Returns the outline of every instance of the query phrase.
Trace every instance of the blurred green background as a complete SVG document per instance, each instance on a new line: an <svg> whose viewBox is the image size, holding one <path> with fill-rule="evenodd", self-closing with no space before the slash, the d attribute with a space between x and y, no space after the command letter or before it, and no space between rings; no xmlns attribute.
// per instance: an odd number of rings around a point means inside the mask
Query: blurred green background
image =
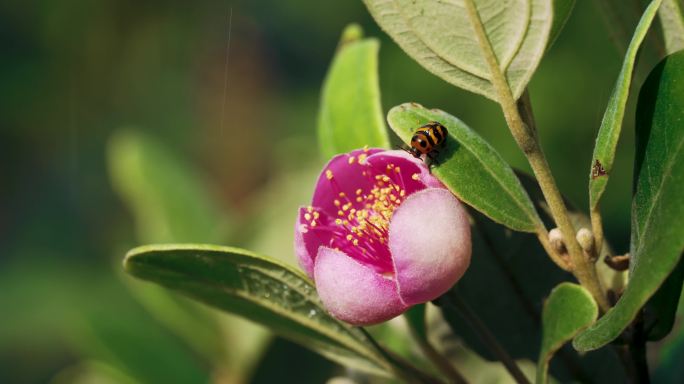
<svg viewBox="0 0 684 384"><path fill-rule="evenodd" d="M296 206L307 203L321 164L314 134L319 90L343 27L358 21L369 35L381 38L380 75L384 109L409 100L446 110L476 129L516 167L528 170L523 157L511 139L497 104L449 86L414 63L378 30L360 1L272 0L187 2L183 1L79 0L26 2L7 0L0 5L0 278L0 383L77 382L269 382L298 366L292 382L322 382L342 369L287 341L266 339L264 331L124 277L119 266L127 249L149 242L210 242L240 246L293 262L292 229ZM529 86L543 145L562 191L578 206L586 210L588 175L594 138L620 65L620 55L592 2L580 1L560 38L546 56ZM628 250L633 141L632 104L603 208L608 239L619 253ZM648 60L639 67L638 85L652 64Z"/></svg>

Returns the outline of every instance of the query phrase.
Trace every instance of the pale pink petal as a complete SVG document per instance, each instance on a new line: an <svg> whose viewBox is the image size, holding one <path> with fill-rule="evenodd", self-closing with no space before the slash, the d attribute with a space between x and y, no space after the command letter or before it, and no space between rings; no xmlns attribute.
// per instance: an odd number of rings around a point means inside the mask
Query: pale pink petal
<svg viewBox="0 0 684 384"><path fill-rule="evenodd" d="M315 263L314 272L317 291L325 307L334 317L355 325L366 325L379 323L390 319L404 312L408 308L400 300L395 282L377 273L373 270L359 263L342 252L326 247L320 247Z"/></svg>
<svg viewBox="0 0 684 384"><path fill-rule="evenodd" d="M391 219L389 231L389 246L393 259L401 298L409 305L425 302L436 298L451 288L461 277L469 265L471 254L470 226L467 214L461 203L446 189L429 188L412 194L397 208Z"/></svg>

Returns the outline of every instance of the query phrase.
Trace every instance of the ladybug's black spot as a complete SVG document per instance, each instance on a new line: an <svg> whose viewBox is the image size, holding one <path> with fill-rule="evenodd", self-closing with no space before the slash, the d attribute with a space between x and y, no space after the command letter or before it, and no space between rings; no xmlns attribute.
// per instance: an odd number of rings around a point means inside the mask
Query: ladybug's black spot
<svg viewBox="0 0 684 384"><path fill-rule="evenodd" d="M432 137L431 138L431 134L430 130L425 130L421 133L423 133L429 143L434 146L436 144Z"/></svg>
<svg viewBox="0 0 684 384"><path fill-rule="evenodd" d="M435 137L437 145L443 141L443 138L441 130L437 127L435 127L432 131Z"/></svg>

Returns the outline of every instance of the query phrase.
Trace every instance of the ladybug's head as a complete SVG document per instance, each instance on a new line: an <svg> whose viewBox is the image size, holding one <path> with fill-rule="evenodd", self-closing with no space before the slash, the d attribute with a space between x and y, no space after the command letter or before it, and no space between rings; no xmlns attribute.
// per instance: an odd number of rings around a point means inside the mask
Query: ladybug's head
<svg viewBox="0 0 684 384"><path fill-rule="evenodd" d="M415 147L412 147L407 151L416 158L420 158L422 154L419 150L419 149Z"/></svg>

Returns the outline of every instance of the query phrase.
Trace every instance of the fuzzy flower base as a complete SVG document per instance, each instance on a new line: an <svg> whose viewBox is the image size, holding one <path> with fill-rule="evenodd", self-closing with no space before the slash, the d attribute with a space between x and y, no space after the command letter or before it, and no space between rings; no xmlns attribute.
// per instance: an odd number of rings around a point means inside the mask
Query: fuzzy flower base
<svg viewBox="0 0 684 384"><path fill-rule="evenodd" d="M468 217L462 205L428 170L422 162L403 151L386 151L378 149L364 149L336 156L327 164L318 180L311 205L300 209L295 230L295 249L301 266L314 281L323 304L332 315L351 324L368 325L386 321L406 311L410 306L432 300L449 290L462 276L470 264L471 248L470 229Z"/></svg>

